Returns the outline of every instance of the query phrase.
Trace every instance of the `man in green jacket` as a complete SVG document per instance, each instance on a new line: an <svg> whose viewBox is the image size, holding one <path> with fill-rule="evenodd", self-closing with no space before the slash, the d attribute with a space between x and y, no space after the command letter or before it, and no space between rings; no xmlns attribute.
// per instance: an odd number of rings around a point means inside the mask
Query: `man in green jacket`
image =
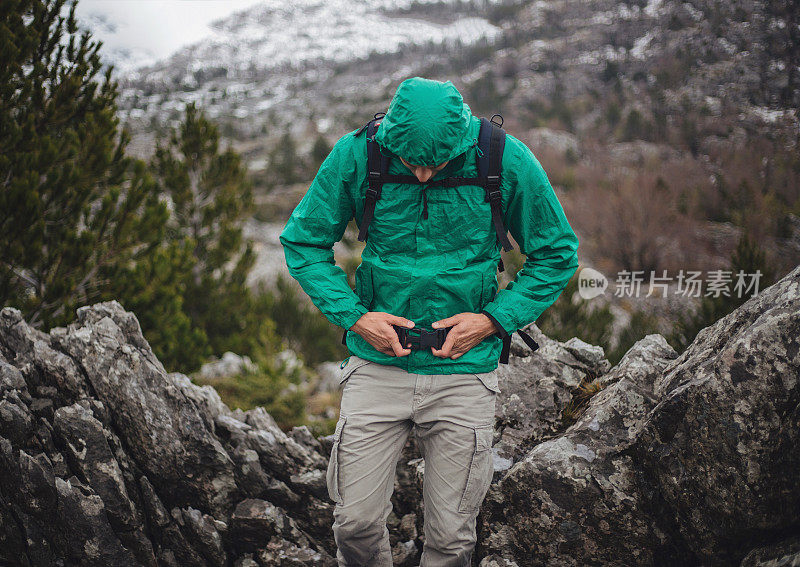
<svg viewBox="0 0 800 567"><path fill-rule="evenodd" d="M333 528L339 565L392 565L387 527L396 461L412 428L425 460L423 495L425 507L425 543L420 566L469 565L475 544L475 519L492 477L491 450L497 382L496 370L503 337L533 322L554 302L576 270L578 241L540 163L523 143L508 133L502 158L502 208L504 224L527 259L513 281L499 292L496 271L501 251L483 188L479 186L430 186L408 183L384 183L369 229L353 291L343 271L335 263L332 249L353 217L361 226L367 185L367 149L366 130L348 132L338 140L280 235L289 271L331 323L348 329L346 343L352 355L342 363L342 401L328 471L328 491L335 503ZM480 123L453 84L414 77L401 82L372 140L391 157L389 174L413 174L422 183L450 177L475 177ZM449 329L441 348L412 348L400 342L397 329Z"/></svg>

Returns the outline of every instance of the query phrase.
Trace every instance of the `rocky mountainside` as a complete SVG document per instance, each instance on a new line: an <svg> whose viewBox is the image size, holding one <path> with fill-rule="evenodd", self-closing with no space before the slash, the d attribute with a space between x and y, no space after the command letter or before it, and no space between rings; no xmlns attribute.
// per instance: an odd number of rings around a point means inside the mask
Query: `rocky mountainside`
<svg viewBox="0 0 800 567"><path fill-rule="evenodd" d="M284 270L282 251L275 238L316 172L309 157L320 137L329 144L386 107L399 81L415 74L455 83L476 114L503 113L507 130L528 144L545 168L581 241L581 261L609 275L621 270L725 269L742 232L753 233L780 275L800 262L796 228L799 171L796 162L798 135L800 40L793 36L797 24L792 2L635 0L357 2L308 0L290 7L268 2L219 21L209 39L121 79L120 115L134 134L131 152L148 157L163 127L180 119L184 104L196 102L221 125L221 132L243 156L253 175L259 211L247 228L260 253L250 281L271 281ZM270 168L274 151L288 131L297 146L296 184L285 182ZM653 298L640 307L653 311ZM681 300L678 311L694 308Z"/></svg>
<svg viewBox="0 0 800 567"><path fill-rule="evenodd" d="M378 85L369 88L366 75L358 70L359 63L388 61L395 75L411 71L425 52L431 56L476 44L490 45L502 32L485 18L488 6L495 2L432 1L420 3L401 0L337 1L306 0L290 3L269 0L215 22L208 38L184 48L162 61L122 75L121 114L140 139L133 147L147 153L155 127L176 119L185 104L196 101L213 118L227 125L225 132L244 147L272 142L286 127L300 137L310 127L324 132L342 127L335 113L322 111L336 100L351 106L376 95L383 96L391 80L380 76ZM255 148L250 165L257 169L266 156ZM405 57L410 57L403 69L395 68Z"/></svg>
<svg viewBox="0 0 800 567"><path fill-rule="evenodd" d="M376 110L385 109L398 80L416 74L454 81L475 110L485 113L503 110L517 131L552 113L547 101L573 106L568 130L579 135L602 119L603 105L586 104L623 92L631 98L630 107L619 109L623 114L632 109L672 121L689 107L718 118L736 118L739 138L783 120L797 122L799 75L791 70L800 63L800 49L792 42L792 6L742 0L723 4L709 0L676 1L672 0L508 1L434 0L419 2L373 0L369 2L304 0L290 5L269 1L218 21L208 39L184 49L165 60L126 74L122 79L122 115L140 136L152 135L153 125L176 117L185 103L198 102L211 116L230 125L226 132L245 149L272 139L289 126L301 138L316 130L335 137L360 124ZM252 166L258 168L265 157L255 151Z"/></svg>
<svg viewBox="0 0 800 567"><path fill-rule="evenodd" d="M601 349L574 339L562 344L536 333L542 347L531 357L521 344L513 346L511 363L501 368L495 439L495 478L480 515L478 559L482 567L544 565L787 565L800 560L800 284L800 267L701 334L680 358L658 334L641 340L611 369ZM335 565L331 504L324 479L332 437L314 438L304 426L283 433L264 410L229 410L211 387L197 387L184 375L166 372L143 337L136 317L115 301L79 308L76 322L45 334L30 327L13 307L0 310L0 564L16 566L200 566ZM393 512L388 519L396 565L417 565L422 539L424 465L411 440L399 461ZM575 407L576 395L590 387L597 391L582 414ZM570 405L573 424L565 420L564 408Z"/></svg>

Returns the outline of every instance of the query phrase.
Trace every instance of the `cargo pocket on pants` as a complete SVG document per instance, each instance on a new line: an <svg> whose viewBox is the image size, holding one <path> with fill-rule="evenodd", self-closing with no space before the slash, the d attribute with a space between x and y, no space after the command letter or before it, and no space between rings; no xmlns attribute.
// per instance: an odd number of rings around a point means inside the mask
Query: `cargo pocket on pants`
<svg viewBox="0 0 800 567"><path fill-rule="evenodd" d="M458 513L474 513L479 509L491 482L493 471L491 450L493 434L493 425L474 427L475 442L473 453L464 490L458 508Z"/></svg>
<svg viewBox="0 0 800 567"><path fill-rule="evenodd" d="M342 430L347 420L347 416L340 416L335 429L332 448L326 475L326 479L329 496L337 504L343 504L339 486L339 449Z"/></svg>
<svg viewBox="0 0 800 567"><path fill-rule="evenodd" d="M340 386L358 369L366 365L371 363L371 361L352 355L346 359L339 368L339 375L338 379Z"/></svg>
<svg viewBox="0 0 800 567"><path fill-rule="evenodd" d="M483 384L486 388L498 394L501 393L499 386L498 377L498 370L496 369L489 372L483 373L476 373L475 375Z"/></svg>

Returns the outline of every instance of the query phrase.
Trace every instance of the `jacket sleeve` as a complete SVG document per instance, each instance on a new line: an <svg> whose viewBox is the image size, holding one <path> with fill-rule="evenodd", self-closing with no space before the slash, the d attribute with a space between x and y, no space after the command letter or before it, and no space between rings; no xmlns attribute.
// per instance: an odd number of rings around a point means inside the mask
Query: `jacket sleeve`
<svg viewBox="0 0 800 567"><path fill-rule="evenodd" d="M354 205L350 190L356 182L352 134L347 134L338 140L322 164L305 195L292 213L279 238L283 247L289 273L296 279L315 305L331 323L348 329L368 310L350 287L345 272L335 264L333 245L340 240L354 212Z"/></svg>
<svg viewBox="0 0 800 567"><path fill-rule="evenodd" d="M508 199L504 213L506 226L526 258L522 268L511 282L485 307L484 311L493 321L500 335L510 334L536 320L558 297L578 267L577 251L578 240L567 220L562 207L542 167L526 145L512 137L507 136L507 150L510 142L514 148L508 167L504 161L503 177L510 185Z"/></svg>

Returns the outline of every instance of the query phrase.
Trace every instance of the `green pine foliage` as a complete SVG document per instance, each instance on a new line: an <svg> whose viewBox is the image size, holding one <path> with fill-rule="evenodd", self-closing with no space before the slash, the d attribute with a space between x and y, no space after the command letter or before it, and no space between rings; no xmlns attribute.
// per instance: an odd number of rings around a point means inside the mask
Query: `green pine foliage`
<svg viewBox="0 0 800 567"><path fill-rule="evenodd" d="M656 317L639 310L633 312L630 322L620 332L615 345L611 342L614 318L608 305L598 306L591 301L581 298L578 292L578 273L570 280L562 293L553 305L537 319L537 324L546 335L562 342L577 337L590 344L602 346L611 365L617 364L633 344L648 334L658 333Z"/></svg>
<svg viewBox="0 0 800 567"><path fill-rule="evenodd" d="M578 277L576 272L554 304L543 313L536 322L540 329L548 336L560 341L566 341L573 337L578 337L589 344L600 345L608 351L607 346L610 340L613 320L613 316L608 306L593 307L590 301L583 300L578 293Z"/></svg>
<svg viewBox="0 0 800 567"><path fill-rule="evenodd" d="M297 182L301 176L297 170L298 164L298 155L295 142L289 131L285 131L281 137L277 145L271 153L268 169L270 183L272 186L277 185L287 185Z"/></svg>
<svg viewBox="0 0 800 567"><path fill-rule="evenodd" d="M610 362L615 365L634 343L649 334L660 332L656 317L643 311L635 311L626 327L622 329L613 348L610 340L612 332L613 318L608 306L590 308L590 301L583 300L577 292L577 274L569 282L555 303L537 320L537 324L545 334L559 341L566 341L573 337L579 337L588 343L602 346ZM732 256L728 270L732 279L728 295L721 294L717 297L710 295L703 297L697 310L680 316L666 340L679 352L684 351L695 338L699 331L732 312L752 296L752 292L738 294L734 288L740 270L746 275L746 283L750 283L750 275L760 272L759 291L775 282L775 275L766 260L763 250L747 234L743 233Z"/></svg>
<svg viewBox="0 0 800 567"><path fill-rule="evenodd" d="M313 172L317 172L321 165L332 149L332 147L326 140L324 136L320 134L317 137L312 147L310 158L311 158L311 166L309 171Z"/></svg>
<svg viewBox="0 0 800 567"><path fill-rule="evenodd" d="M35 327L46 329L71 322L79 306L115 298L138 316L145 337L168 369L190 372L211 355L229 350L259 359L273 352L276 342L269 313L272 297L252 294L244 283L255 258L251 246L243 241L240 222L252 209L252 194L241 158L230 149L220 150L218 130L194 107L187 109L186 118L148 164L125 155L129 138L116 117L117 84L100 60L100 45L86 32L78 33L74 2L68 6L65 0L12 0L0 2L0 185L0 302L16 306Z"/></svg>
<svg viewBox="0 0 800 567"><path fill-rule="evenodd" d="M721 294L717 297L710 295L703 298L696 312L686 314L677 321L673 331L667 339L670 344L679 352L683 352L693 341L700 331L733 311L752 297L752 290L749 294L735 292L733 288L736 281L737 274L740 270L746 275L751 275L759 271L761 275L758 287L759 292L775 282L775 274L766 261L764 253L756 241L751 239L747 233L742 233L736 248L731 257L730 271L733 279L729 295Z"/></svg>
<svg viewBox="0 0 800 567"><path fill-rule="evenodd" d="M241 223L253 210L252 190L242 160L232 149L220 149L218 129L193 105L148 163L125 155L129 137L117 120L117 85L112 79L112 68L102 66L99 43L78 30L74 4L61 0L5 0L0 3L0 239L0 304L19 308L28 322L44 330L70 323L80 306L113 299L136 314L145 337L167 369L191 372L210 356L232 351L253 358L259 371L229 379L222 389L233 406L266 405L283 426L297 425L304 416L304 396L295 378L274 365L271 355L280 348L271 314L286 300L262 289L254 294L245 283L255 259L253 248L243 237Z"/></svg>
<svg viewBox="0 0 800 567"><path fill-rule="evenodd" d="M261 362L254 371L245 372L239 375L225 377L220 379L204 380L196 377L193 381L199 385L211 384L229 408L239 408L245 411L259 406L265 408L283 430L303 424L306 416L305 411L306 401L304 391L298 387L300 377L297 371L290 373L274 368L272 364Z"/></svg>
<svg viewBox="0 0 800 567"><path fill-rule="evenodd" d="M241 223L254 209L252 187L239 154L230 149L221 150L219 129L193 104L186 108L184 121L171 132L167 143L159 143L151 163L161 192L169 198L172 213L165 240L168 244L190 246L192 259L191 267L180 274L183 297L182 308L195 328L202 330L206 348L197 348L193 361L183 361L183 368L196 369L207 353L221 354L227 351L258 358L276 346L274 326L269 316L271 297L254 294L247 285L247 275L256 260L251 243L243 238Z"/></svg>
<svg viewBox="0 0 800 567"><path fill-rule="evenodd" d="M606 349L607 357L612 364L617 364L628 350L639 340L650 334L659 333L658 323L656 317L641 310L637 310L632 313L631 318L627 326L621 330L617 343L612 349Z"/></svg>
<svg viewBox="0 0 800 567"><path fill-rule="evenodd" d="M327 361L339 360L349 355L345 346L341 344L342 330L328 322L317 309L301 298L296 288L283 277L279 276L276 285L276 290L270 306L270 316L274 320L281 338L295 351L303 354L306 364L316 364Z"/></svg>
<svg viewBox="0 0 800 567"><path fill-rule="evenodd" d="M125 156L128 134L119 131L116 115L117 84L111 79L111 68L103 69L96 43L88 32L78 33L74 3L66 10L64 0L3 0L0 7L0 137L0 304L17 306L32 325L45 328L68 323L75 315L76 307L106 298L111 276L135 259L143 259L154 253L163 235L168 213L144 167ZM168 297L167 304L173 303L176 297Z"/></svg>

